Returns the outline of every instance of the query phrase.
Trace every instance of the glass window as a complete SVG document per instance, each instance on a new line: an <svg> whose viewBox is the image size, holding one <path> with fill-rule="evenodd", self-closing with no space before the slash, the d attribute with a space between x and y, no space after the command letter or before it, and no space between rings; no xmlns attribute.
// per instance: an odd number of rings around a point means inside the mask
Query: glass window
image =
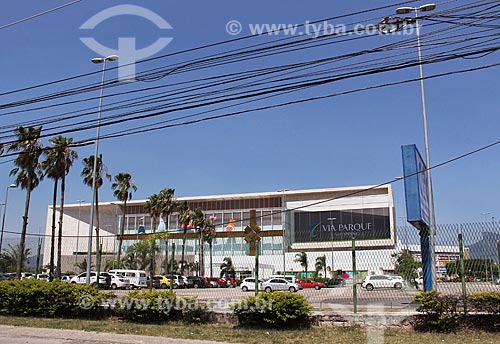
<svg viewBox="0 0 500 344"><path fill-rule="evenodd" d="M263 211L262 212L262 226L267 228L265 229L268 229L272 224L272 215L271 217L272 212L267 210Z"/></svg>
<svg viewBox="0 0 500 344"><path fill-rule="evenodd" d="M281 209L273 209L272 221L273 229L277 229L279 228L274 228L274 226L281 226L281 222L282 216Z"/></svg>

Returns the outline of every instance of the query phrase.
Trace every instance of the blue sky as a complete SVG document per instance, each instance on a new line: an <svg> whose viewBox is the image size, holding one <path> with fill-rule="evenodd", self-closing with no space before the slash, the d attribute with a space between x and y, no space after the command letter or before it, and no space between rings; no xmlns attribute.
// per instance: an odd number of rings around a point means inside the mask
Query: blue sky
<svg viewBox="0 0 500 344"><path fill-rule="evenodd" d="M144 199L166 187L175 188L177 196L187 196L334 187L380 184L402 175L401 145L416 143L423 155L424 146L420 88L417 82L262 111L213 121L110 140L101 141L100 149L110 173L128 172L132 174L138 189L133 199ZM84 1L32 20L0 30L2 72L0 93L99 70L89 59L98 56L79 39L90 35L103 45L116 48L120 37L135 37L139 48L147 47L160 37L172 37L172 42L155 56L159 56L250 34L249 24L298 24L393 4L399 1L318 1L313 4L302 1L253 1L246 2L224 1ZM497 82L499 69L495 68L425 81L432 165L437 164L499 140L498 91ZM475 222L500 216L497 208L500 189L498 156L500 147L494 147L432 171L437 223ZM340 44L205 70L179 76L167 77L152 83L138 82L123 86L121 90L132 90L213 75L338 55L392 43L403 38L397 36L383 35ZM242 109L419 77L418 67L398 71L338 82L238 108ZM153 11L170 24L172 30L162 30L146 20L135 16L119 16L108 19L93 30L81 30L80 26L99 11L121 4L134 4ZM278 36L252 39L137 65L137 72L284 37ZM0 26L68 2L24 0L2 4ZM51 202L52 182L46 180L33 192L28 232L44 232L47 208ZM0 97L1 104L101 81L98 73L81 79L44 88ZM425 66L424 73L429 75L498 62L498 52L473 60L459 60ZM81 181L80 173L83 165L79 159L68 177L66 203L74 203L80 199L90 201L90 190ZM25 193L14 188L9 194L6 230L20 232ZM0 124L4 125L77 110L80 104L0 117ZM336 20L334 24L375 23L395 11L389 9ZM0 198L11 181L8 174L13 165L0 163ZM403 215L402 184L393 183L398 217ZM230 36L225 25L232 20L240 21L243 31L239 36ZM100 201L113 201L110 182L100 190ZM77 148L81 159L93 154L93 146ZM440 10L470 3L460 0L452 2L445 1ZM79 140L92 137L94 130L70 135ZM101 134L131 127L132 122L116 128L103 128ZM109 80L117 79L116 69L105 74ZM99 96L97 91L81 97ZM423 1L413 1L413 6L423 5ZM97 106L96 100L84 106Z"/></svg>

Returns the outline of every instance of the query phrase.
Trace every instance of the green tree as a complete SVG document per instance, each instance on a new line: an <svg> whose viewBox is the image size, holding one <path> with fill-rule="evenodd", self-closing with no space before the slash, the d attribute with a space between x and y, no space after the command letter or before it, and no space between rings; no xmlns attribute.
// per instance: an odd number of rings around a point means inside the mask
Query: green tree
<svg viewBox="0 0 500 344"><path fill-rule="evenodd" d="M213 277L213 240L214 240L216 236L215 223L215 217L211 216L210 219L206 220L205 225L203 231L203 240L209 244L209 255L210 273L210 277ZM204 270L199 270L202 271Z"/></svg>
<svg viewBox="0 0 500 344"><path fill-rule="evenodd" d="M304 270L305 276L303 277L307 277L308 265L308 258L306 252L302 251L303 252L298 253L295 255L295 259L294 261L299 263L302 267Z"/></svg>
<svg viewBox="0 0 500 344"><path fill-rule="evenodd" d="M95 226L96 234L96 254L99 258L99 251L98 247L100 242L99 237L100 224L99 219L99 205L98 190L102 186L104 182L103 177L111 181L111 175L107 171L107 167L103 163L102 158L102 154L100 154L97 160L96 168L96 172L95 193L93 196L95 200L94 208L95 212L96 220L96 228ZM94 155L92 155L83 159L84 168L81 173L83 180L84 184L92 188L93 184L94 168ZM101 262L97 261L97 267L100 267L100 263Z"/></svg>
<svg viewBox="0 0 500 344"><path fill-rule="evenodd" d="M412 281L418 277L418 273L417 270L422 267L420 262L415 261L414 257L408 249L403 249L402 252L391 255L396 258L395 270L394 270L396 274L398 274L408 281Z"/></svg>
<svg viewBox="0 0 500 344"><path fill-rule="evenodd" d="M326 277L326 272L327 268L326 263L326 255L324 255L316 258L315 265L315 270L317 275L322 269L324 273L323 277Z"/></svg>
<svg viewBox="0 0 500 344"><path fill-rule="evenodd" d="M57 262L55 274L58 281L61 276L62 235L63 229L64 204L66 183L66 177L72 167L74 160L78 158L78 153L70 148L73 143L73 139L62 136L58 136L50 139L51 146L45 153L45 160L41 163L47 177L54 180L52 219L51 245L50 262L50 276L53 277L54 271L54 253L55 231L55 217L56 209L57 189L59 180L61 180L61 194L59 216L57 258Z"/></svg>
<svg viewBox="0 0 500 344"><path fill-rule="evenodd" d="M158 249L157 240L164 238L165 233L159 233L150 235L145 239L139 241L130 246L127 250L124 260L124 266L129 269L147 270L151 271L151 267L153 264L153 252Z"/></svg>
<svg viewBox="0 0 500 344"><path fill-rule="evenodd" d="M79 269L80 274L82 272L85 272L87 269L88 263L86 258L81 261L74 264L74 266L78 269ZM91 269L95 267L93 266L95 265L91 264Z"/></svg>
<svg viewBox="0 0 500 344"><path fill-rule="evenodd" d="M119 265L121 258L124 231L126 214L127 206L127 201L132 199L132 192L137 191L137 187L132 181L132 176L127 173L118 173L114 178L114 183L112 184L112 188L114 191L114 195L118 201L123 202L123 212L121 224L120 229L120 237L118 249L118 254L117 261Z"/></svg>
<svg viewBox="0 0 500 344"><path fill-rule="evenodd" d="M7 152L19 152L15 160L14 159L15 168L10 171L10 176L15 175L15 183L21 186L22 190L26 190L26 195L22 227L19 245L20 252L25 252L25 245L31 194L34 189L38 186L43 177L43 170L39 159L42 153L42 146L40 138L42 127L19 127L14 130L16 138L14 142L8 145ZM20 279L23 266L22 254L20 255L16 264L16 278Z"/></svg>
<svg viewBox="0 0 500 344"><path fill-rule="evenodd" d="M464 268L466 277L487 279L492 277L491 275L497 276L499 272L499 268L492 259L477 258L473 259L468 259L464 260ZM447 276L453 276L457 275L461 277L460 261L446 263Z"/></svg>
<svg viewBox="0 0 500 344"><path fill-rule="evenodd" d="M220 266L220 271L221 269L220 276L221 277L228 275L234 278L235 274L235 268L233 264L232 259L229 257L225 257L223 260L223 261Z"/></svg>
<svg viewBox="0 0 500 344"><path fill-rule="evenodd" d="M178 220L179 224L183 231L183 238L181 258L181 274L184 274L185 251L185 247L188 227L192 224L192 220L193 212L189 207L187 201L185 201L177 204L176 208L178 215Z"/></svg>
<svg viewBox="0 0 500 344"><path fill-rule="evenodd" d="M7 250L5 250L5 254L10 266L17 266L18 262L21 261L22 270L23 268L24 270L25 263L28 262L31 257L32 252L30 248L26 248L22 251L19 244L15 245L9 244Z"/></svg>

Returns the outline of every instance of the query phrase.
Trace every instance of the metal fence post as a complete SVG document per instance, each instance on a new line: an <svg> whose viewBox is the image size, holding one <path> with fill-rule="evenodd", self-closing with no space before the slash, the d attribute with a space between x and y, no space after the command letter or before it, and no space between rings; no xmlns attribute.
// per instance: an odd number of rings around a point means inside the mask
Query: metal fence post
<svg viewBox="0 0 500 344"><path fill-rule="evenodd" d="M357 281L356 275L357 277L356 264L356 260L355 241L355 237L353 237L352 240L352 259L353 279L353 301L354 313L357 313Z"/></svg>
<svg viewBox="0 0 500 344"><path fill-rule="evenodd" d="M174 291L173 290L174 277L173 279L174 272L174 268L175 250L175 242L172 242L172 251L171 266L170 283L170 292Z"/></svg>
<svg viewBox="0 0 500 344"><path fill-rule="evenodd" d="M461 228L460 226L460 231L458 235L459 251L460 263L461 279L462 291L464 299L464 313L466 316L467 312L467 292L465 278L465 271L464 258L463 241Z"/></svg>

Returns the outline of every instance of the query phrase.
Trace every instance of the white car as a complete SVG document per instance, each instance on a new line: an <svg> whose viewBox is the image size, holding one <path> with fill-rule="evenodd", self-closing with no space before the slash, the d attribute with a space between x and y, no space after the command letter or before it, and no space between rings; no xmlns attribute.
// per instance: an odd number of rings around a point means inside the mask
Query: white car
<svg viewBox="0 0 500 344"><path fill-rule="evenodd" d="M70 283L77 284L86 284L86 272L84 272L80 274L71 278ZM93 285L96 283L97 277L95 276L97 276L96 272L91 272L90 275L90 284ZM102 287L102 285L106 286L106 277L100 274L99 279L99 283Z"/></svg>
<svg viewBox="0 0 500 344"><path fill-rule="evenodd" d="M252 290L254 291L255 289L255 278L249 277L247 278L245 278L240 285L241 290L244 292ZM263 281L259 279L259 290L261 290Z"/></svg>
<svg viewBox="0 0 500 344"><path fill-rule="evenodd" d="M130 287L130 280L119 274L110 274L111 277L110 288L114 290L117 289L129 289Z"/></svg>
<svg viewBox="0 0 500 344"><path fill-rule="evenodd" d="M36 277L37 280L42 280L49 281L49 275L47 274L38 274Z"/></svg>
<svg viewBox="0 0 500 344"><path fill-rule="evenodd" d="M296 292L301 289L300 285L288 281L283 278L271 278L268 280L263 282L262 285L262 289L267 292L278 291L285 291Z"/></svg>
<svg viewBox="0 0 500 344"><path fill-rule="evenodd" d="M368 275L364 280L361 286L368 290L372 290L376 288L385 288L402 289L405 284L404 280L399 276L375 275Z"/></svg>

